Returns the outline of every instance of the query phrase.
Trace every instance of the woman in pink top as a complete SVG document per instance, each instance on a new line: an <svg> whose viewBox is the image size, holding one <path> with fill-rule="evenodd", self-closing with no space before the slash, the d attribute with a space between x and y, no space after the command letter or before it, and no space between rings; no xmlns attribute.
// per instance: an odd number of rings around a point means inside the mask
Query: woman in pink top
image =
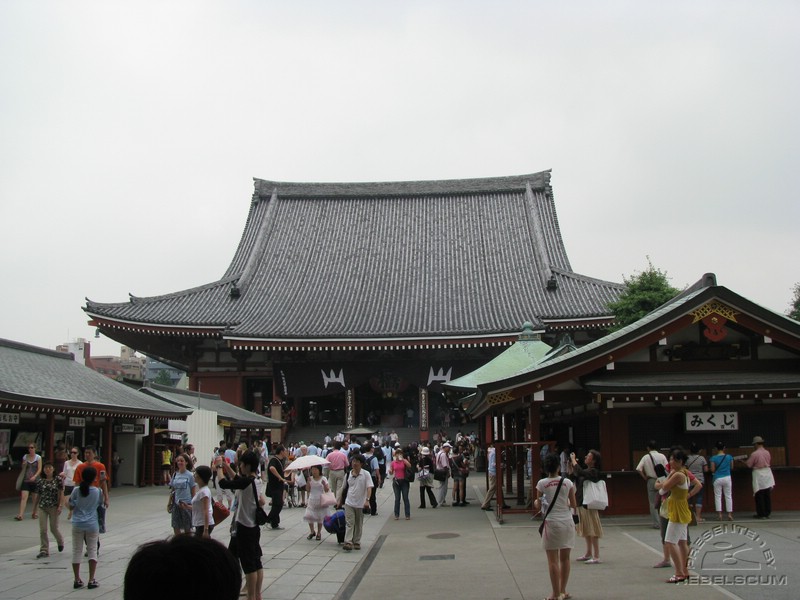
<svg viewBox="0 0 800 600"><path fill-rule="evenodd" d="M400 510L400 501L401 493L404 502L405 516L406 520L410 520L410 506L408 494L410 485L406 477L406 473L412 469L412 465L403 455L403 451L398 449L394 455L394 460L390 463L389 470L389 474L393 476L393 488L395 499L394 510L395 520L399 520Z"/></svg>

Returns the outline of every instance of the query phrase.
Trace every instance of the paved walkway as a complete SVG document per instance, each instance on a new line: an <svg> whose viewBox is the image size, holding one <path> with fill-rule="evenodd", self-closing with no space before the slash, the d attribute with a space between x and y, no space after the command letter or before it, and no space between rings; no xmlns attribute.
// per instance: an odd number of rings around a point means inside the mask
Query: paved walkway
<svg viewBox="0 0 800 600"><path fill-rule="evenodd" d="M301 520L303 509L283 509L283 532L262 532L265 573L263 595L264 599L305 600L374 600L377 596L402 597L442 596L446 598L527 600L547 597L549 590L546 559L537 530L538 524L525 515L506 515L504 525L498 525L493 514L479 510L479 499L483 493L483 476L478 474L469 478L469 506L419 510L417 484L412 485L412 520L392 519L393 496L389 485L379 491L379 516L366 518L362 552L344 553L332 535L325 534L321 542L305 540L307 525ZM664 584L671 570L651 568L660 556L658 533L648 528L646 517L613 517L604 519L605 536L601 541L602 564L594 566L573 562L569 590L575 599L640 598L722 599L727 598L786 600L797 598L796 586L800 581L800 513L781 513L769 521L756 521L737 515L737 539L750 544L716 548L729 556L745 550L774 556L775 569L758 562L759 570L745 570L757 563L740 561L735 569L701 572L730 577L728 586ZM121 598L121 583L128 559L140 543L170 534L165 488L121 488L112 490L107 533L102 537L97 590L72 590L69 535L65 552L58 554L53 543L50 558L38 559L38 523L29 519L30 507L23 523L14 521L18 502L0 501L0 599ZM709 536L708 548L722 543L723 533L714 533L715 523L708 522L692 530L693 536ZM227 526L214 532L214 538L227 542ZM573 558L583 552L582 540L578 539ZM69 534L70 526L62 517L62 533Z"/></svg>

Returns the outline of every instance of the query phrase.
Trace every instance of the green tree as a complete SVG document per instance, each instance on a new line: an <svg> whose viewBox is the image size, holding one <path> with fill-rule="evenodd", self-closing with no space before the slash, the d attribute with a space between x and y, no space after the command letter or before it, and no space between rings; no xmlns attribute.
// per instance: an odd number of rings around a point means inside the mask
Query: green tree
<svg viewBox="0 0 800 600"><path fill-rule="evenodd" d="M171 386L173 385L169 372L165 369L159 370L154 382L155 383L160 385Z"/></svg>
<svg viewBox="0 0 800 600"><path fill-rule="evenodd" d="M800 283L796 283L793 290L794 296L792 301L791 301L789 310L787 311L787 315L792 318L796 320L800 321Z"/></svg>
<svg viewBox="0 0 800 600"><path fill-rule="evenodd" d="M623 277L625 288L617 301L609 303L608 307L616 317L616 325L611 328L612 332L638 320L669 300L678 294L679 290L670 285L666 272L654 268L648 256L648 269L629 278Z"/></svg>

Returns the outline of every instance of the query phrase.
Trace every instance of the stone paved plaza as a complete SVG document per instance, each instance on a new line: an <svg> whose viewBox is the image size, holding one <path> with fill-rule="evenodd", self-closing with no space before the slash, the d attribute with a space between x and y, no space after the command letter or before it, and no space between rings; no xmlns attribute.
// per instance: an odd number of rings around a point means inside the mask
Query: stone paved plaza
<svg viewBox="0 0 800 600"><path fill-rule="evenodd" d="M332 535L325 534L321 542L306 540L307 526L301 519L304 510L295 508L282 511L284 531L261 533L265 572L263 599L306 600L373 600L377 597L428 597L435 595L446 598L528 600L548 597L549 584L546 559L537 530L538 524L525 515L506 515L504 525L498 525L493 514L477 508L484 489L482 473L469 477L471 506L418 510L418 489L412 484L412 520L392 519L393 496L388 485L379 491L379 516L366 518L361 552L343 553ZM767 550L774 556L775 569L761 565L759 570L744 571L751 562L726 572L729 577L749 575L752 585L670 585L663 582L672 570L651 568L660 556L657 532L649 528L645 517L612 517L604 519L605 535L601 542L602 565L589 565L573 562L569 590L575 600L620 598L745 599L791 600L798 597L797 585L800 581L800 513L779 513L769 521L750 520L749 513L737 514L735 524L743 528L739 538L752 546L749 552ZM52 544L50 558L38 559L38 523L29 519L30 507L23 522L13 521L18 502L7 500L0 503L0 599L50 600L60 598L122 598L122 579L129 558L139 543L170 535L165 488L113 488L107 533L103 537L97 576L100 588L73 590L70 563L69 525L62 515L61 530L67 537L67 548L60 555ZM706 549L722 538L712 533L715 523L709 522L691 530L695 537L708 530ZM226 525L214 532L213 537L227 542ZM583 552L582 540L578 539L573 558ZM740 544L727 554L747 548ZM759 537L754 543L746 534Z"/></svg>

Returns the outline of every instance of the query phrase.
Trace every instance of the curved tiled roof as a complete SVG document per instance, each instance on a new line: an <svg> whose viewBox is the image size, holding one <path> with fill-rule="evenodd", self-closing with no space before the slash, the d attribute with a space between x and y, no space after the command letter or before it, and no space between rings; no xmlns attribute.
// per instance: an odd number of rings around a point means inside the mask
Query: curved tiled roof
<svg viewBox="0 0 800 600"><path fill-rule="evenodd" d="M563 243L550 185L550 171L521 176L447 181L367 183L286 183L256 180L250 213L235 255L223 278L205 286L153 298L132 298L128 303L104 304L88 301L85 310L92 316L144 325L171 327L216 326L227 337L250 339L368 339L378 337L438 337L514 333L525 320L540 326L548 319L578 319L610 316L607 303L617 298L622 285L573 274Z"/></svg>
<svg viewBox="0 0 800 600"><path fill-rule="evenodd" d="M228 421L235 427L280 428L285 422L261 415L224 401L219 395L202 393L178 389L151 383L139 391L146 394L180 406L186 408L196 408L216 412L219 418Z"/></svg>
<svg viewBox="0 0 800 600"><path fill-rule="evenodd" d="M531 386L549 378L552 385L592 372L596 367L595 360L605 364L618 360L636 344L651 338L655 340L665 337L665 328L674 325L693 310L713 300L718 300L753 318L753 331L776 340L788 347L800 351L800 324L785 315L775 313L762 307L722 286L717 285L715 274L708 273L693 285L637 321L577 349L548 361L541 362L505 379L479 384L477 405L489 396L504 394L516 397L524 395ZM627 381L628 385L634 386L635 376L614 374L593 378L594 386L599 387L601 381ZM650 378L654 381L669 382L669 375L648 373L644 379ZM782 385L787 381L780 376L770 380ZM683 377L690 388L694 384L684 375L676 377L673 382ZM742 364L741 372L747 371L746 365ZM790 382L798 378L788 375ZM713 375L704 376L708 380L713 379ZM740 315L738 319L742 323L744 317ZM754 383L761 381L755 378Z"/></svg>
<svg viewBox="0 0 800 600"><path fill-rule="evenodd" d="M0 339L0 400L8 406L19 406L25 410L58 411L111 416L185 418L191 411L143 394L74 361L72 355L31 346L8 340Z"/></svg>

